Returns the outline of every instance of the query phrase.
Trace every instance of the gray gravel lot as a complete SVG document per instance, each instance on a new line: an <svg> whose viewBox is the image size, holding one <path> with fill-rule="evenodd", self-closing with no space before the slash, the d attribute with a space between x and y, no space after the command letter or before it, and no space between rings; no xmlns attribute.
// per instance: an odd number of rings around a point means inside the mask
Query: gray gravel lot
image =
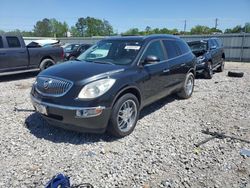
<svg viewBox="0 0 250 188"><path fill-rule="evenodd" d="M227 62L224 73L216 73L212 80L201 79L196 80L193 96L187 100L180 100L173 95L166 98L145 108L141 113L141 117L133 133L129 136L118 140L106 135L81 134L49 126L38 114L31 111L33 108L29 99L30 88L35 79L35 74L17 75L0 78L0 187L42 187L54 175L59 172L63 172L71 177L71 183L77 183L88 182L97 187L183 187L250 187L250 157L244 157L240 155L240 148L250 149L250 144L230 139L214 139L197 148L193 145L209 137L200 131L208 128L212 131L217 131L241 138L250 140L250 64ZM227 77L227 70L238 70L246 72L243 78L233 78ZM15 108L22 109L28 111L14 111Z"/></svg>

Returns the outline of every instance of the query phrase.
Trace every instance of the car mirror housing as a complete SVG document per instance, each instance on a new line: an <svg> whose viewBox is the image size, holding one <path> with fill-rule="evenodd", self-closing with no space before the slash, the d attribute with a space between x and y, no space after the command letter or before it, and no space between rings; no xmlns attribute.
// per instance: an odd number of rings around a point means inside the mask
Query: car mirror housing
<svg viewBox="0 0 250 188"><path fill-rule="evenodd" d="M143 62L142 60L142 65L149 64L153 64L160 61L160 59L156 56L151 55L147 56L144 60Z"/></svg>

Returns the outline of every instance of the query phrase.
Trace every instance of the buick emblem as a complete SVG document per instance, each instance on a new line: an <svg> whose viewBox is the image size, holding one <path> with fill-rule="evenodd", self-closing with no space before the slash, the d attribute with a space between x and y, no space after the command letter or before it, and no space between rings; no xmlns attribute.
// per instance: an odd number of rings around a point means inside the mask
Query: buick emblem
<svg viewBox="0 0 250 188"><path fill-rule="evenodd" d="M52 82L52 80L50 79L46 80L45 80L43 85L44 89L48 89L50 85Z"/></svg>

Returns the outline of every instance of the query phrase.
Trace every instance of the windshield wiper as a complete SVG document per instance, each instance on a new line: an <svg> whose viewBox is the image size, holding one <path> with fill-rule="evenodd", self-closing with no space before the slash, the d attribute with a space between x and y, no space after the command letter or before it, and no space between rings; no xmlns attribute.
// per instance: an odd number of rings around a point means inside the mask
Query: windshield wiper
<svg viewBox="0 0 250 188"><path fill-rule="evenodd" d="M115 65L115 64L107 61L103 61L89 60L85 60L86 62L97 63L102 64L106 64Z"/></svg>

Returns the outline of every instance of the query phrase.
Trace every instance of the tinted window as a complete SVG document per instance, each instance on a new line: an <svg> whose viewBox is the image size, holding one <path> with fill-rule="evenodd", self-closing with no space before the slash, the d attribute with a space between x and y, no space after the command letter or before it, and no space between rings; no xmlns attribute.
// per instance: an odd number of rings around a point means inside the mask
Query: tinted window
<svg viewBox="0 0 250 188"><path fill-rule="evenodd" d="M215 46L217 47L218 46L214 39L213 39L211 40L210 41L210 47Z"/></svg>
<svg viewBox="0 0 250 188"><path fill-rule="evenodd" d="M184 42L180 41L176 41L176 43L179 48L181 52L181 54L184 54L190 51L190 49L188 45Z"/></svg>
<svg viewBox="0 0 250 188"><path fill-rule="evenodd" d="M3 48L3 43L1 35L0 38L0 48Z"/></svg>
<svg viewBox="0 0 250 188"><path fill-rule="evenodd" d="M150 44L149 45L144 54L143 55L142 60L143 60L148 56L155 56L159 58L161 60L159 61L165 60L164 52L162 48L161 42L159 41L155 41Z"/></svg>
<svg viewBox="0 0 250 188"><path fill-rule="evenodd" d="M180 50L175 41L173 40L165 40L163 41L166 51L167 51L168 59L170 59L176 57L180 55Z"/></svg>
<svg viewBox="0 0 250 188"><path fill-rule="evenodd" d="M222 43L220 39L216 39L215 42L216 42L218 47L222 47Z"/></svg>
<svg viewBox="0 0 250 188"><path fill-rule="evenodd" d="M16 37L6 37L8 44L8 45L10 48L14 48L21 47L21 45L18 38Z"/></svg>

